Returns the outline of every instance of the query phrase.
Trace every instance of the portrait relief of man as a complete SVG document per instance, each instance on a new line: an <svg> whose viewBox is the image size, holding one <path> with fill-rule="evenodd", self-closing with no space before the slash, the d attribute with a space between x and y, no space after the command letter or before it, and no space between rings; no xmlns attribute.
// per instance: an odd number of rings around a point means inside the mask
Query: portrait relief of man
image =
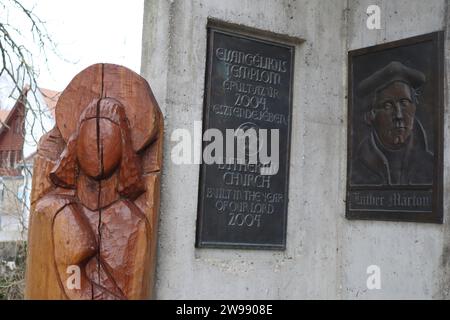
<svg viewBox="0 0 450 320"><path fill-rule="evenodd" d="M363 80L356 86L356 94L367 103L357 108L362 108L364 122L370 127L368 133L355 148L351 163L351 185L431 185L433 181L433 153L429 150L426 131L417 115L417 110L421 107L419 101L419 94L420 90L426 82L426 77L421 71L407 66L397 61L392 61Z"/></svg>
<svg viewBox="0 0 450 320"><path fill-rule="evenodd" d="M346 219L355 219L439 223L443 222L443 156L444 136L443 132L444 104L444 54L444 35L441 31L370 46L349 51L348 95L347 170Z"/></svg>

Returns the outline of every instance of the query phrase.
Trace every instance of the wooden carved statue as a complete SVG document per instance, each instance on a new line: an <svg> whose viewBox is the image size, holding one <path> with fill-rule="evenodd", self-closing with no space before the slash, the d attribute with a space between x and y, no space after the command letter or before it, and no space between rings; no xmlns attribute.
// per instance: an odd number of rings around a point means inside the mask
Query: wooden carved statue
<svg viewBox="0 0 450 320"><path fill-rule="evenodd" d="M151 299L154 274L162 150L163 118L150 88L144 79L132 71L120 66L108 64L96 64L85 69L75 77L61 95L56 107L56 127L42 138L35 158L32 194L25 296L29 299Z"/></svg>

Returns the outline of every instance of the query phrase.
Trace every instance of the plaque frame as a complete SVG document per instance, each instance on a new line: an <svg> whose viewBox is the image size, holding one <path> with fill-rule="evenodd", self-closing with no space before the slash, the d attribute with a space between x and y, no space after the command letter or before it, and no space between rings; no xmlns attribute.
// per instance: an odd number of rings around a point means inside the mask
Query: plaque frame
<svg viewBox="0 0 450 320"><path fill-rule="evenodd" d="M445 106L444 95L444 31L438 31L382 44L354 50L348 52L348 99L347 132L347 165L346 200L346 218L350 220L375 220L432 223L443 224L443 189L444 119L444 110ZM380 54L389 50L394 50L413 45L420 44L430 42L432 47L433 57L423 57L432 61L432 81L436 84L432 95L436 97L432 119L433 145L433 180L431 187L423 185L369 185L351 185L353 152L355 152L353 144L353 120L355 116L355 105L354 66L356 58L370 54ZM377 209L350 209L350 192L368 189L378 192L389 191L431 191L431 211L419 210L401 210L393 209L389 210ZM411 61L399 61L408 63Z"/></svg>
<svg viewBox="0 0 450 320"><path fill-rule="evenodd" d="M205 75L202 124L202 135L205 130L209 117L208 105L210 104L211 94L211 88L213 45L213 38L215 33L220 33L234 37L263 43L289 49L291 57L290 62L290 92L288 98L288 111L287 146L285 179L284 183L285 197L285 202L284 209L282 213L284 219L283 224L282 242L280 244L262 243L210 241L205 241L202 237L202 233L204 226L203 219L203 215L207 214L203 207L204 203L202 197L205 193L205 184L202 184L205 174L206 166L203 162L200 166L198 197L195 248L236 249L277 250L286 250L287 227L289 195L289 177L292 122L294 80L295 45L303 42L302 40L292 37L264 31L240 25L236 25L220 21L213 19L209 19L207 26L207 37ZM202 142L202 152L206 144ZM280 160L283 155L280 154Z"/></svg>

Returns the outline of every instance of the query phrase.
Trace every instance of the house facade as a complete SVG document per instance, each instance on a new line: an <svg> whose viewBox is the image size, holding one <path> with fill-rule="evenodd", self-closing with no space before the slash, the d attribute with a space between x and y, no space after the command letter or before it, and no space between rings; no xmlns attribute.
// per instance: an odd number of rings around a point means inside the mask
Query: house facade
<svg viewBox="0 0 450 320"><path fill-rule="evenodd" d="M27 211L23 200L24 190L24 176L22 171L24 138L25 108L28 88L25 88L19 97L11 110L2 110L2 125L0 129L0 241L22 240L26 237Z"/></svg>
<svg viewBox="0 0 450 320"><path fill-rule="evenodd" d="M38 89L39 103L36 99L34 94L29 88L25 88L11 109L0 109L1 124L0 131L0 241L8 242L9 241L26 240L28 224L29 204L29 197L31 189L31 181L33 166L33 158L38 140L43 131L31 132L30 127L41 127L42 123L35 123L35 119L29 120L36 114L36 110L42 110L44 115L53 119L54 115L54 110L59 93L45 89Z"/></svg>

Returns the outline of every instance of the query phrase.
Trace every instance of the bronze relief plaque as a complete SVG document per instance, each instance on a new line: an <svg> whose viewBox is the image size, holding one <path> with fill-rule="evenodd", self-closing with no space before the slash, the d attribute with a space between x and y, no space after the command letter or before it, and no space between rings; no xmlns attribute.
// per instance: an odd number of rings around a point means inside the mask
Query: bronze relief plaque
<svg viewBox="0 0 450 320"><path fill-rule="evenodd" d="M356 50L349 52L348 137L347 184L346 217L350 219L366 219L442 223L443 133L443 32L436 32L424 35Z"/></svg>
<svg viewBox="0 0 450 320"><path fill-rule="evenodd" d="M209 26L208 31L207 57L203 119L203 133L210 129L218 130L224 135L224 150L228 151L227 130L254 129L258 134L259 147L261 129L269 131L275 129L279 131L279 165L275 174L267 175L261 173L261 163L231 164L201 164L199 191L196 247L264 249L285 249L286 237L291 119L294 47L289 45L242 34L222 28Z"/></svg>

